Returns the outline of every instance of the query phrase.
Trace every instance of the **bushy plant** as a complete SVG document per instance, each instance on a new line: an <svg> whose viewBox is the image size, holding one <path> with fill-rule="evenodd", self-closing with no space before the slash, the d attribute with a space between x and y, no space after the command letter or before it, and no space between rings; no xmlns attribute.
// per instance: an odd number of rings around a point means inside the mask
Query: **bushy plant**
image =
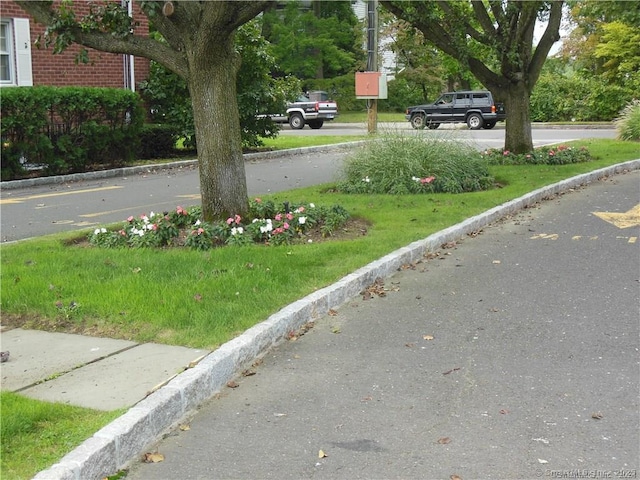
<svg viewBox="0 0 640 480"><path fill-rule="evenodd" d="M494 180L488 170L487 164L478 151L466 144L429 139L416 135L387 134L367 142L364 146L345 160L341 180L338 184L338 190L347 193L407 194L444 192L456 193L490 189Z"/></svg>
<svg viewBox="0 0 640 480"><path fill-rule="evenodd" d="M95 229L89 236L90 243L104 248L129 247L134 248L176 246L183 245L200 251L223 245L241 246L259 243L274 245L290 244L298 239L303 239L313 227L319 227L323 236L329 236L349 219L349 214L343 207L336 205L329 207L316 207L313 203L292 205L285 201L279 209L270 201L263 201L257 198L250 202L252 214L256 215L250 222L237 215L231 216L225 221L210 223L201 221L201 207L184 208L179 206L172 212L143 214L139 217L129 217L121 229L109 230L103 227Z"/></svg>
<svg viewBox="0 0 640 480"><path fill-rule="evenodd" d="M636 99L627 104L618 117L614 121L617 132L618 139L629 141L640 141L640 100Z"/></svg>
<svg viewBox="0 0 640 480"><path fill-rule="evenodd" d="M529 153L523 154L516 154L507 150L499 149L488 149L483 152L483 156L489 164L496 165L515 165L536 164L559 165L587 162L593 159L586 147L575 148L565 145L560 145L555 147L540 147Z"/></svg>

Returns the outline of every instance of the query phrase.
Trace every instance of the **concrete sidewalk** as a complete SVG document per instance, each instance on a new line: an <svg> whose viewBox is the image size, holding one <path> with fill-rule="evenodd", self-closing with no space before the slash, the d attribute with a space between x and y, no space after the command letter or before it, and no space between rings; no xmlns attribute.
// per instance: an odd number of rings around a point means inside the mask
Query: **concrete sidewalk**
<svg viewBox="0 0 640 480"><path fill-rule="evenodd" d="M138 345L128 342L83 337L71 335L13 330L2 333L2 351L11 350L10 361L2 364L2 385L40 399L67 401L83 399L84 405L106 410L133 405L125 414L101 430L49 469L37 475L35 479L100 479L127 467L168 431L194 412L206 401L219 392L245 368L269 351L291 332L354 298L379 278L388 278L404 265L411 264L439 248L548 197L620 172L640 169L640 159L576 177L535 191L394 252L345 277L336 283L295 302L198 361L206 352L178 347L155 345ZM151 395L147 395L154 387L171 378L169 382ZM47 382L35 385L39 381L48 378Z"/></svg>
<svg viewBox="0 0 640 480"><path fill-rule="evenodd" d="M0 332L0 344L3 351L10 351L9 361L0 364L1 384L2 389L20 393L31 398L52 402L58 402L105 411L131 407L172 378L203 358L210 351L156 344L139 344L130 341L30 330L12 329Z"/></svg>

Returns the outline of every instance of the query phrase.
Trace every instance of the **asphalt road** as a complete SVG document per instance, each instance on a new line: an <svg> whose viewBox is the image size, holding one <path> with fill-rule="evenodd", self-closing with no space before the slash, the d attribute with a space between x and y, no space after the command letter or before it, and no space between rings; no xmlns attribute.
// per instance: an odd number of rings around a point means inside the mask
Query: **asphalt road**
<svg viewBox="0 0 640 480"><path fill-rule="evenodd" d="M640 357L639 292L640 172L636 171L594 182L525 210L439 252L438 256L400 271L385 282L385 295L359 296L316 322L305 335L277 347L246 375L209 402L182 428L175 430L151 450L164 456L162 463L134 465L126 480L197 479L455 479L638 478L640 443L639 401Z"/></svg>
<svg viewBox="0 0 640 480"><path fill-rule="evenodd" d="M162 169L149 168L148 172L122 177L81 181L27 188L14 189L2 188L0 203L0 234L2 243L54 233L75 230L123 221L131 215L170 210L179 205L184 206L198 204L200 200L198 173L194 165L182 168ZM325 151L319 153L292 155L284 154L276 158L245 161L249 195L253 196L334 181L346 152ZM504 144L504 129L482 130L476 131L449 128L421 131L416 134L469 143L478 149L497 148ZM535 128L532 133L536 146L585 138L615 138L615 129L547 129ZM283 135L363 135L366 131L366 126L327 123L321 130L291 130L287 125L283 130ZM400 124L381 124L378 132L410 129L408 122Z"/></svg>

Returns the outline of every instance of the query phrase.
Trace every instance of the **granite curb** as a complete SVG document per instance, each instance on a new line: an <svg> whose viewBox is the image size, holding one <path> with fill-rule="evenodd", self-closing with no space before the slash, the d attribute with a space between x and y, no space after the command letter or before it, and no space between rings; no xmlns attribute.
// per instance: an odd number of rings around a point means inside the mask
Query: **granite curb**
<svg viewBox="0 0 640 480"><path fill-rule="evenodd" d="M622 172L640 169L640 158L571 178L531 192L397 250L344 277L334 284L317 291L289 305L210 354L192 368L186 370L160 389L135 405L123 415L100 430L50 468L37 474L34 480L85 480L100 479L126 468L165 434L195 412L200 405L218 392L241 371L269 351L273 346L287 338L288 333L350 300L379 277L390 277L400 266L420 260L425 254L439 249L444 244L457 240L515 212L560 193Z"/></svg>

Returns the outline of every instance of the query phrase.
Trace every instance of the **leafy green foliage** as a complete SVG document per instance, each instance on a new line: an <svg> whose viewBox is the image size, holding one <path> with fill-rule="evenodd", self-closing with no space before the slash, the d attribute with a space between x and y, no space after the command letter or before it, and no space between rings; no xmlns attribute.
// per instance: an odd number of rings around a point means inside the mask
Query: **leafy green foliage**
<svg viewBox="0 0 640 480"><path fill-rule="evenodd" d="M67 87L27 87L23 88L0 89L3 117L0 132L2 139L2 180L18 178L25 174L25 164L44 169L45 174L60 174L87 171L89 164L103 164L114 166L129 162L135 157L143 115L139 96L131 91L105 88Z"/></svg>
<svg viewBox="0 0 640 480"><path fill-rule="evenodd" d="M405 194L445 192L456 193L484 190L492 187L493 179L487 168L487 164L476 150L469 146L460 143L444 142L437 139L426 139L415 135L407 136L399 135L384 135L365 144L364 148L346 159L341 180L338 185L338 191L349 193Z"/></svg>
<svg viewBox="0 0 640 480"><path fill-rule="evenodd" d="M622 111L614 123L618 132L618 137L620 140L635 141L640 141L640 100L637 99L630 102Z"/></svg>
<svg viewBox="0 0 640 480"><path fill-rule="evenodd" d="M586 147L575 148L567 145L559 145L552 147L540 147L529 153L523 154L518 154L500 149L491 149L487 150L482 154L489 164L494 165L563 165L577 163L588 162L592 160L590 153Z"/></svg>
<svg viewBox="0 0 640 480"><path fill-rule="evenodd" d="M298 1L288 1L282 10L273 9L263 15L265 37L272 45L272 52L276 60L274 71L279 75L293 75L301 79L330 78L343 75L354 70L356 58L361 57L362 31L352 10L350 2L331 2L313 0L310 8L305 8L303 3ZM308 85L304 85L305 89L312 89Z"/></svg>
<svg viewBox="0 0 640 480"><path fill-rule="evenodd" d="M237 78L237 99L240 117L241 131L243 147L253 147L262 145L261 138L274 138L280 127L264 115L283 112L286 99L296 95L300 89L297 79L289 78L271 79L270 72L274 65L274 60L268 52L268 45L260 35L260 23L258 19L241 26L236 35L236 47L242 58L242 62ZM140 83L140 91L149 106L153 122L174 126L178 136L184 139L185 148L196 149L195 131L191 101L186 81L160 64L151 61L149 80ZM156 32L155 37L161 38Z"/></svg>
<svg viewBox="0 0 640 480"><path fill-rule="evenodd" d="M174 246L186 246L198 250L206 250L224 245L243 246L258 243L273 245L289 244L297 240L303 239L312 228L319 226L323 235L329 235L347 221L349 217L348 212L340 206L326 207L317 207L313 204L302 204L292 205L285 201L278 209L271 200L265 202L258 198L250 202L249 222L238 215L230 216L226 221L212 222L201 221L201 209L197 207L185 208L179 206L171 212L143 214L139 218L129 217L122 229L110 230L103 227L95 229L89 236L90 243L104 248L129 247L136 248Z"/></svg>
<svg viewBox="0 0 640 480"><path fill-rule="evenodd" d="M628 88L610 84L601 77L586 78L575 75L569 77L559 73L545 73L540 78L530 98L531 112L531 120L537 122L572 121L611 121L633 96L633 91Z"/></svg>

